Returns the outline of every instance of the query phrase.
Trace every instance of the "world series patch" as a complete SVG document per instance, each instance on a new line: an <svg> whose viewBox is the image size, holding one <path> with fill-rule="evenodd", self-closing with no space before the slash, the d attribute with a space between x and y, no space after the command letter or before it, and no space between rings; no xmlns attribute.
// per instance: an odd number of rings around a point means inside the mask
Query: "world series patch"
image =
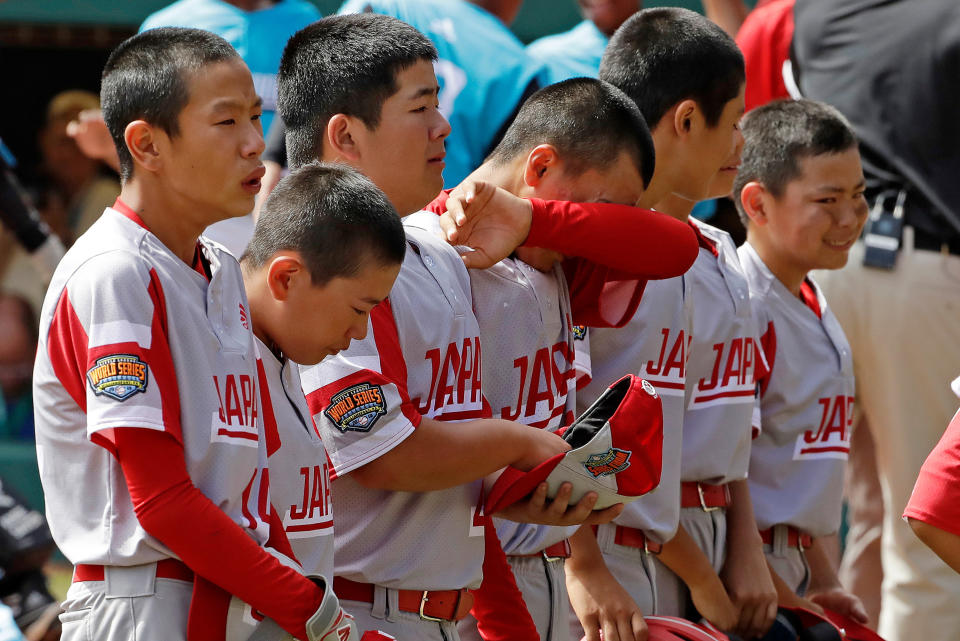
<svg viewBox="0 0 960 641"><path fill-rule="evenodd" d="M586 336L586 326L582 325L573 325L573 336L574 340L584 340Z"/></svg>
<svg viewBox="0 0 960 641"><path fill-rule="evenodd" d="M98 359L86 374L91 387L96 395L104 395L119 401L124 401L136 393L146 391L148 380L148 365L137 356L128 354L115 354Z"/></svg>
<svg viewBox="0 0 960 641"><path fill-rule="evenodd" d="M596 478L603 476L612 475L627 469L630 465L629 460L633 452L611 447L605 452L591 455L587 460L582 462L582 464L588 472Z"/></svg>
<svg viewBox="0 0 960 641"><path fill-rule="evenodd" d="M332 397L328 406L323 413L343 434L348 431L367 432L372 429L379 417L386 414L386 404L382 389L379 385L373 385L369 383L361 383L342 390Z"/></svg>

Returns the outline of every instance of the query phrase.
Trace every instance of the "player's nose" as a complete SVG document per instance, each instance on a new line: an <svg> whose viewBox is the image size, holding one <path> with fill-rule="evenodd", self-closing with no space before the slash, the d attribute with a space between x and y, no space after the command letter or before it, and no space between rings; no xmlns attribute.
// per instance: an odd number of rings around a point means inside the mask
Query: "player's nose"
<svg viewBox="0 0 960 641"><path fill-rule="evenodd" d="M434 139L440 139L445 138L451 133L451 127L449 122L439 110L435 110L435 120L431 128L431 137Z"/></svg>
<svg viewBox="0 0 960 641"><path fill-rule="evenodd" d="M248 158L259 157L265 149L265 142L259 121L253 121L246 130L244 139L242 143L241 152L244 158Z"/></svg>

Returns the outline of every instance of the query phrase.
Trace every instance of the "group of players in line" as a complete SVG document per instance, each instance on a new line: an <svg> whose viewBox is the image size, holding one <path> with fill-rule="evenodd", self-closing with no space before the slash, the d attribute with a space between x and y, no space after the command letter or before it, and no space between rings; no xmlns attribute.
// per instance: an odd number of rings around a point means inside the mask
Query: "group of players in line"
<svg viewBox="0 0 960 641"><path fill-rule="evenodd" d="M446 122L438 110L433 45L412 26L369 13L325 18L292 36L279 72L279 110L286 125L290 174L270 193L241 261L199 235L208 224L250 212L262 177L260 107L248 70L227 43L207 32L174 28L145 31L117 47L103 72L102 109L119 154L123 187L117 203L67 252L46 295L34 382L39 460L52 535L77 569L63 609L63 639L140 639L355 638L356 628L401 639L645 639L647 614L693 617L753 639L771 627L779 604L867 619L857 599L841 589L822 541L839 528L841 482L852 421L853 377L849 346L808 271L842 266L868 215L856 139L840 113L813 101L777 102L743 115L744 62L732 39L702 16L680 9L649 9L628 20L611 39L597 79L578 78L549 86L527 100L495 150L460 187L441 192ZM484 479L508 465L527 470L570 447L554 432L627 372L649 379L662 397L664 433L662 482L655 491L630 504L594 511L595 493L569 506L569 485L548 501L545 485L501 514L483 514ZM732 192L749 237L738 251L724 232L688 217L695 201Z"/></svg>

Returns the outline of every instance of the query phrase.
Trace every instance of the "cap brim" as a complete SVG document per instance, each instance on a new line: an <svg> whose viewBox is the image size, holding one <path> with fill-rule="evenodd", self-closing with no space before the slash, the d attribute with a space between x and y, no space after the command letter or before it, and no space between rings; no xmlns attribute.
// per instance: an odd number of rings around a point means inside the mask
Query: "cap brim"
<svg viewBox="0 0 960 641"><path fill-rule="evenodd" d="M560 453L548 459L530 471L525 472L513 467L507 467L497 479L486 498L484 512L488 514L493 514L516 502L523 500L535 490L537 486L547 478L564 457L566 453Z"/></svg>

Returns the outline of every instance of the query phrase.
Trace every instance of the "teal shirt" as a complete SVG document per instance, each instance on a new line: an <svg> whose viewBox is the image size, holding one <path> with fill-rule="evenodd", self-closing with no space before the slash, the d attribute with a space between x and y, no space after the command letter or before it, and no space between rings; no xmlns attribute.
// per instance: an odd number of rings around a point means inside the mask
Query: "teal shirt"
<svg viewBox="0 0 960 641"><path fill-rule="evenodd" d="M584 20L572 29L562 33L543 37L531 43L527 48L528 53L548 66L551 84L575 77L597 77L602 57L608 41L607 36L600 31L592 21Z"/></svg>
<svg viewBox="0 0 960 641"><path fill-rule="evenodd" d="M252 73L256 90L263 100L262 124L264 133L268 131L274 115L277 99L277 74L283 50L289 38L299 30L322 17L318 9L307 0L283 0L268 8L247 12L221 0L180 0L146 17L139 31L166 26L200 28L221 36L235 48Z"/></svg>

